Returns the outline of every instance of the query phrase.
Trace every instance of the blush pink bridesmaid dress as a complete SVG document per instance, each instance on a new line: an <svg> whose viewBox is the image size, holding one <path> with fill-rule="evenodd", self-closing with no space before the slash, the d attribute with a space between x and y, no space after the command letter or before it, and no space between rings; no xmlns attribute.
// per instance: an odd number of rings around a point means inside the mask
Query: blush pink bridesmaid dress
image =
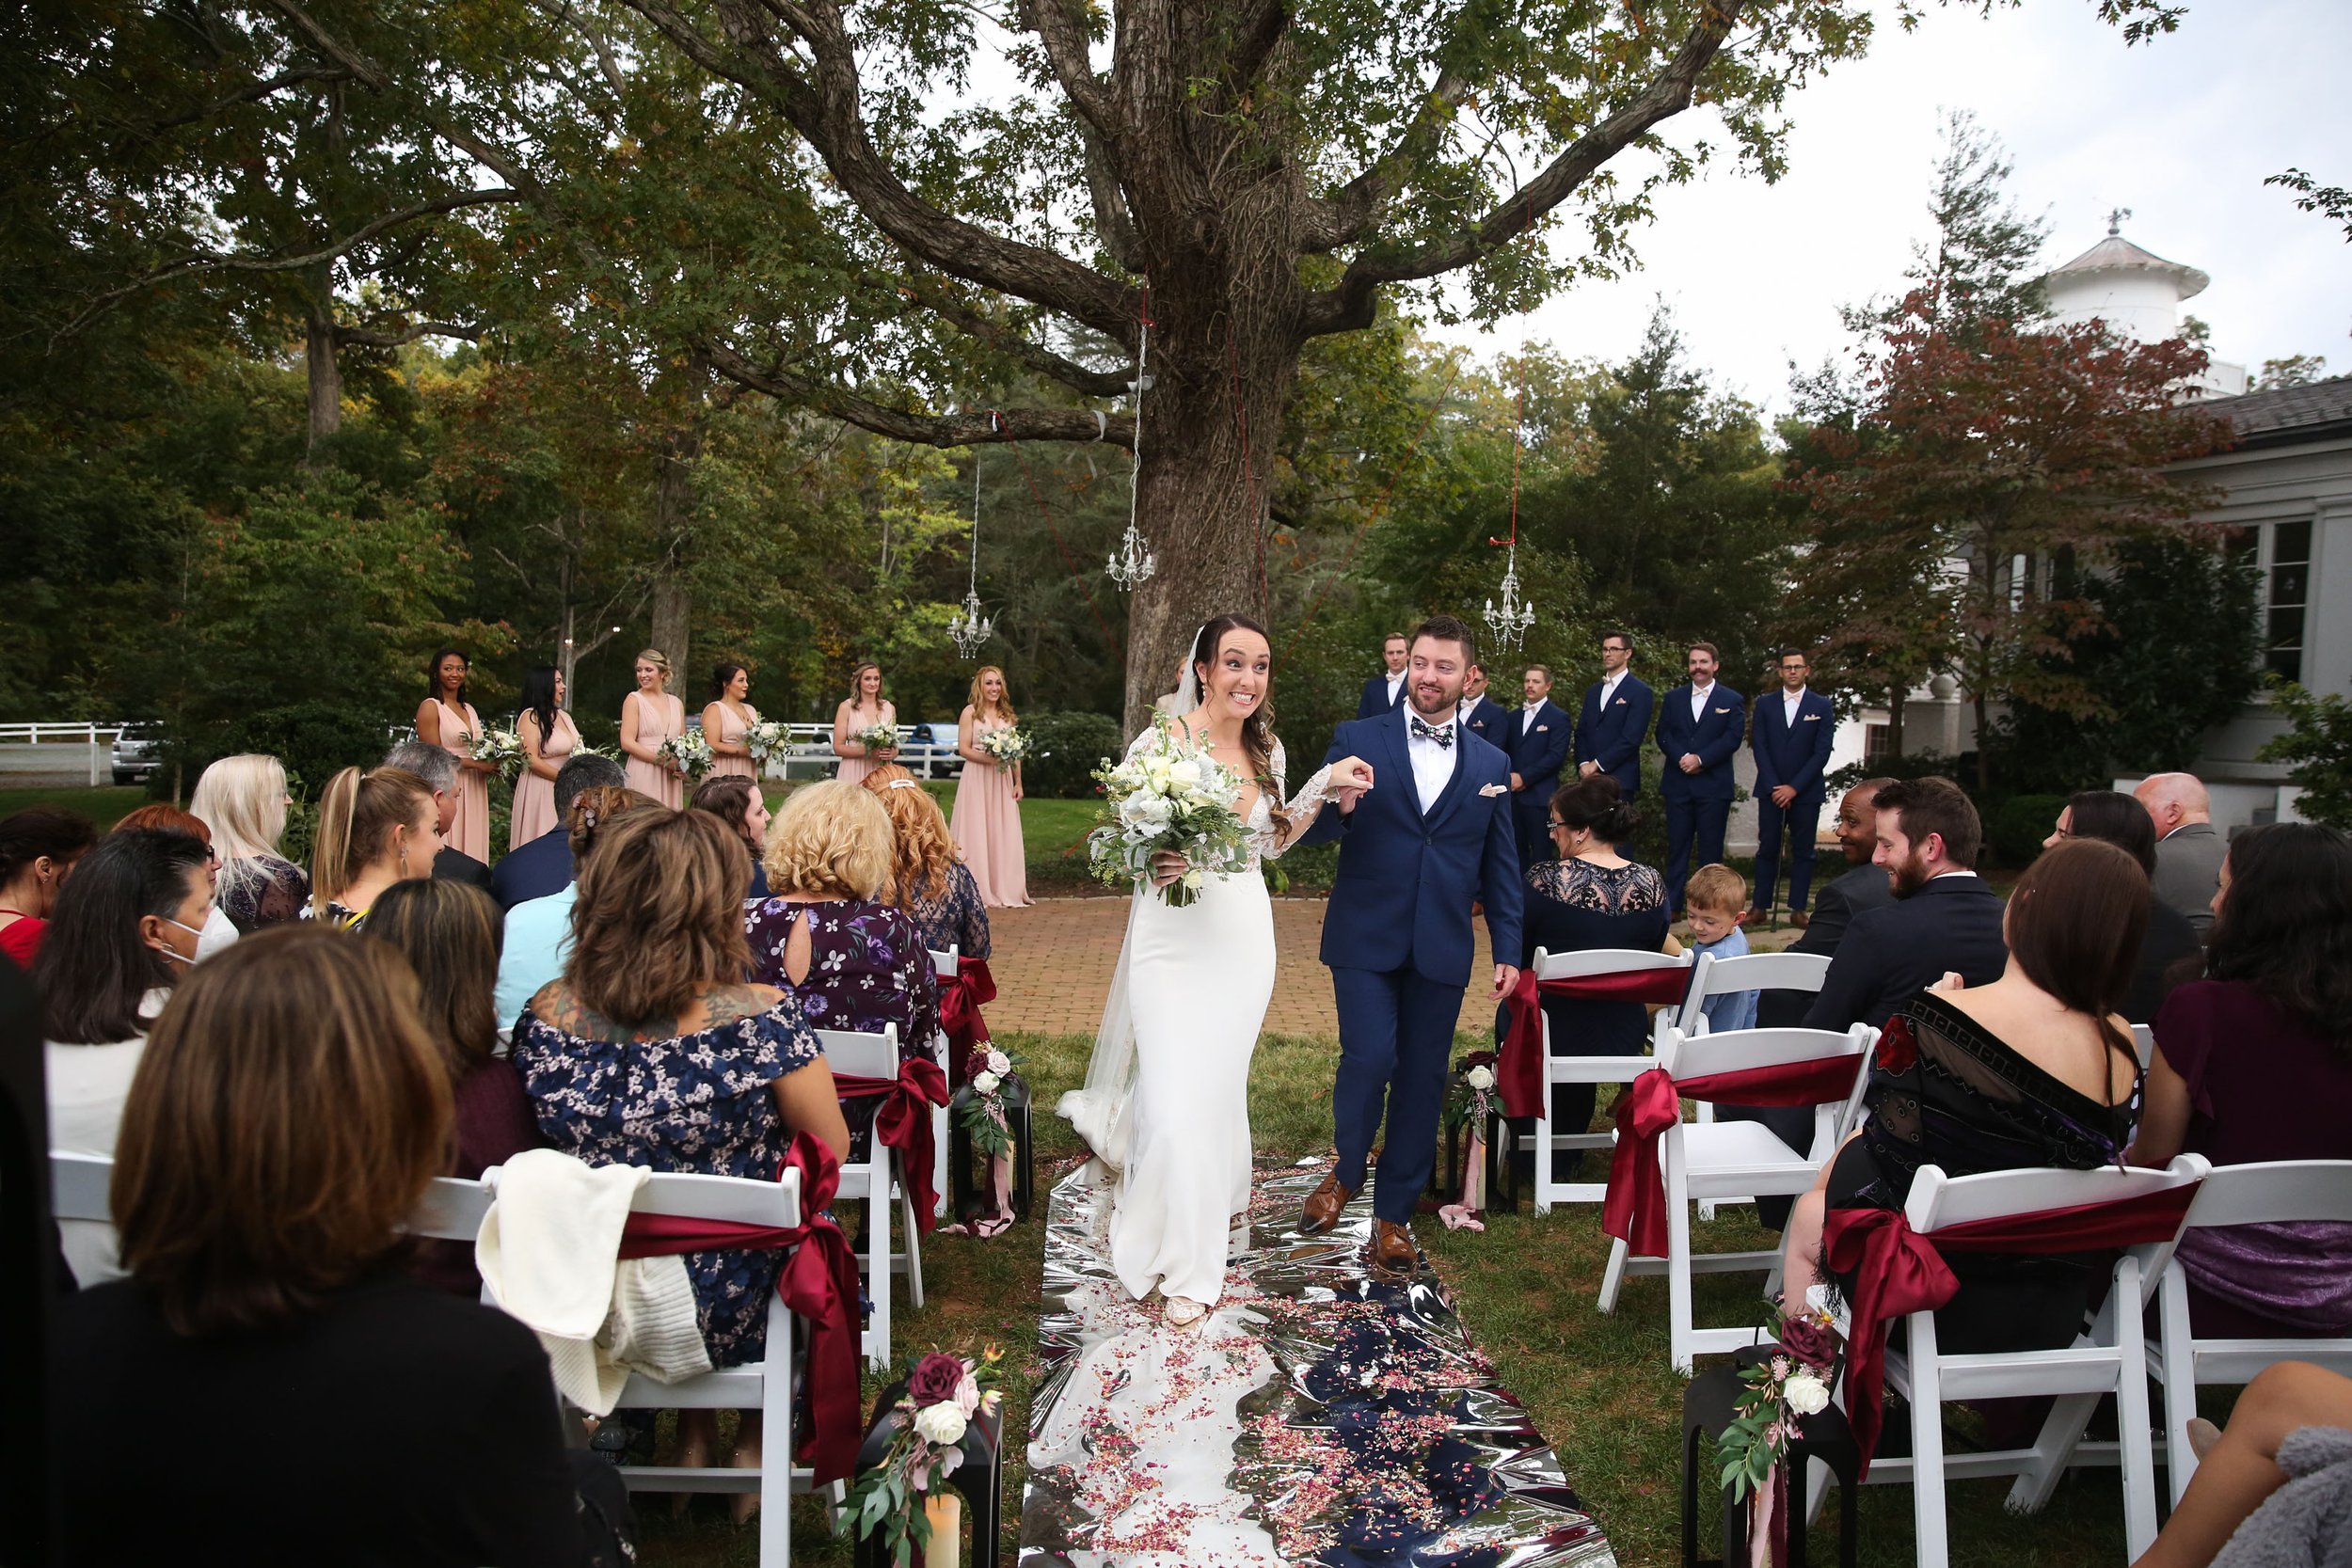
<svg viewBox="0 0 2352 1568"><path fill-rule="evenodd" d="M456 811L446 839L452 847L485 864L489 859L489 823L488 773L460 768L455 780ZM473 738L482 735L482 722L470 703L461 712L439 701L441 745L461 760L470 760L473 754Z"/></svg>
<svg viewBox="0 0 2352 1568"><path fill-rule="evenodd" d="M681 699L665 693L658 698L635 691L637 718L633 738L643 747L653 748L685 734L686 723ZM675 809L683 809L685 795L683 775L630 755L624 767L628 786Z"/></svg>
<svg viewBox="0 0 2352 1568"><path fill-rule="evenodd" d="M751 717L747 720L739 716L726 703L718 704L722 716L719 733L710 738L732 745L741 745L751 724L758 722L757 710L746 707ZM713 766L707 777L739 776L756 780L758 764L747 757L719 754L714 752Z"/></svg>
<svg viewBox="0 0 2352 1568"><path fill-rule="evenodd" d="M952 837L961 848L985 904L991 908L1029 907L1025 885L1025 853L1018 803L1013 797L1013 774L1009 768L966 761L959 777L950 825ZM979 736L1008 725L975 723L975 738Z"/></svg>
<svg viewBox="0 0 2352 1568"><path fill-rule="evenodd" d="M552 780L539 775L526 766L518 776L514 790L508 847L510 851L561 826L554 805ZM580 736L568 713L559 709L555 713L553 733L542 739L541 758L561 767L579 745Z"/></svg>

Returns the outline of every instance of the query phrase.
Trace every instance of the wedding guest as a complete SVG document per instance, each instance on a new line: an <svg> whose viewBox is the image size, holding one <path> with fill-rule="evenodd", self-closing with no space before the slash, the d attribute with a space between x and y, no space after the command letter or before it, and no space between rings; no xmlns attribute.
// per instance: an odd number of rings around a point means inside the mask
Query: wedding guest
<svg viewBox="0 0 2352 1568"><path fill-rule="evenodd" d="M764 866L759 864L771 818L762 792L751 777L741 774L721 774L706 779L698 785L691 802L691 808L708 813L725 823L740 838L752 862L748 898L764 898L769 895Z"/></svg>
<svg viewBox="0 0 2352 1568"><path fill-rule="evenodd" d="M711 681L712 699L702 712L702 731L713 752L712 776L756 777L758 770L745 740L750 727L760 721L758 712L747 702L751 677L745 665L723 660L714 666Z"/></svg>
<svg viewBox="0 0 2352 1568"><path fill-rule="evenodd" d="M283 765L274 756L249 753L221 758L208 766L199 780L190 800L191 813L205 823L219 864L216 901L242 935L297 918L310 895L308 875L279 853L290 800Z"/></svg>
<svg viewBox="0 0 2352 1568"><path fill-rule="evenodd" d="M193 813L167 802L152 802L128 813L117 821L112 831L152 831L181 832L197 838L212 850L212 835L210 826Z"/></svg>
<svg viewBox="0 0 2352 1568"><path fill-rule="evenodd" d="M135 829L111 833L84 858L57 902L52 939L44 943L31 972L42 998L49 1145L55 1151L112 1157L123 1108L149 1031L181 976L197 962L197 941L215 889L211 857L205 845L184 833ZM83 1286L119 1276L113 1227L93 1220L59 1222L68 1263Z"/></svg>
<svg viewBox="0 0 2352 1568"><path fill-rule="evenodd" d="M435 792L420 778L399 768L382 767L365 773L349 767L336 774L322 796L310 872L311 897L302 915L348 930L364 922L377 895L397 881L430 876L441 844L441 815Z"/></svg>
<svg viewBox="0 0 2352 1568"><path fill-rule="evenodd" d="M1658 953L1666 943L1669 923L1663 879L1655 868L1628 860L1616 848L1639 821L1611 775L1595 772L1553 793L1546 820L1556 861L1537 861L1527 873L1520 967L1532 967L1538 947L1553 954L1617 948ZM1640 1056L1649 1037L1648 1012L1639 1002L1545 997L1541 1004L1558 1053ZM1597 1085L1552 1085L1551 1111L1556 1132L1580 1134L1590 1127L1595 1110ZM1498 1014L1498 1038L1507 1027L1507 1015Z"/></svg>
<svg viewBox="0 0 2352 1568"><path fill-rule="evenodd" d="M840 1156L850 1142L827 1063L799 1003L788 992L742 981L752 963L742 923L743 850L736 834L707 813L637 811L610 825L581 864L572 949L564 974L534 996L514 1036L513 1057L548 1142L592 1164L625 1164L663 1170L773 1180L797 1130L811 1132ZM759 1360L765 1351L768 1302L786 1255L770 1249L686 1255L711 1363L721 1368ZM711 1412L680 1412L678 1464L708 1464L717 1433ZM739 1464L758 1463L758 1414L743 1412L736 1453Z"/></svg>
<svg viewBox="0 0 2352 1568"><path fill-rule="evenodd" d="M1385 673L1369 678L1362 689L1356 716L1359 720L1377 717L1399 705L1406 687L1409 651L1408 640L1401 633L1391 633L1384 639L1382 652Z"/></svg>
<svg viewBox="0 0 2352 1568"><path fill-rule="evenodd" d="M475 759L475 751L484 732L483 722L468 697L469 660L461 651L445 648L436 653L427 667L428 693L419 705L413 725L419 741L446 750L457 763L452 790L454 816L443 832L451 846L485 866L489 857L489 777L497 770L492 764Z"/></svg>
<svg viewBox="0 0 2352 1568"><path fill-rule="evenodd" d="M510 1033L536 990L562 974L569 956L578 883L568 879L551 894L519 902L504 912L502 944L498 968L494 1011L501 1034ZM561 835L567 843L566 869L582 863L604 831L635 811L666 809L649 798L617 784L593 786L578 791L567 808L565 832Z"/></svg>
<svg viewBox="0 0 2352 1568"><path fill-rule="evenodd" d="M838 705L833 731L833 747L839 760L835 778L842 783L856 784L874 767L896 759L895 747L871 752L856 737L859 733L875 725L896 723L896 707L883 697L882 674L879 665L867 660L857 665L851 675L851 695Z"/></svg>
<svg viewBox="0 0 2352 1568"><path fill-rule="evenodd" d="M497 1054L501 1044L494 996L501 961L501 920L490 895L465 883L419 878L393 885L379 897L366 927L367 938L386 942L403 955L418 979L418 1019L449 1071L456 1153L447 1174L469 1180L520 1151L542 1144L532 1105L511 1063ZM420 1276L471 1300L482 1288L469 1244L440 1241L421 1249L416 1271Z"/></svg>
<svg viewBox="0 0 2352 1568"><path fill-rule="evenodd" d="M457 762L445 749L412 740L397 744L385 754L384 767L410 773L421 781L434 795L439 830L443 837L442 848L433 857L430 873L434 877L465 881L487 891L492 879L489 866L448 839L457 819L461 777Z"/></svg>
<svg viewBox="0 0 2352 1568"><path fill-rule="evenodd" d="M2304 1159L2352 1160L2352 843L2331 828L2278 823L2244 830L2232 843L2219 876L2203 977L2175 989L2153 1021L2155 1047L2134 1164L2158 1165L2183 1151L2203 1154L2216 1165ZM2352 1225L2320 1223L2199 1228L2185 1232L2176 1254L2188 1276L2192 1320L2200 1337L2247 1338L2352 1334Z"/></svg>
<svg viewBox="0 0 2352 1568"><path fill-rule="evenodd" d="M555 782L564 764L580 743L580 733L564 706L568 694L562 673L554 665L539 665L526 673L521 688L516 733L523 753L523 765L514 788L507 848L508 854L562 826L555 800Z"/></svg>
<svg viewBox="0 0 2352 1568"><path fill-rule="evenodd" d="M0 953L22 967L30 967L42 943L50 912L75 864L98 840L94 825L79 813L34 806L0 818Z"/></svg>
<svg viewBox="0 0 2352 1568"><path fill-rule="evenodd" d="M1954 974L1902 999L1888 1022L1867 1093L1867 1117L1796 1205L1786 1233L1785 1297L1799 1302L1822 1275L1820 1239L1828 1208L1902 1209L1918 1168L1932 1164L1953 1178L2021 1166L2089 1169L2120 1164L2139 1107L2140 1070L2120 1006L2129 986L2146 921L2145 878L2124 850L2080 839L2047 851L2024 872L2005 909L2009 964L1992 984L1963 986ZM2104 1258L1954 1253L1945 1259L1961 1283L1957 1296L1935 1315L1940 1349L1957 1354L2056 1347L2071 1342L2108 1277Z"/></svg>
<svg viewBox="0 0 2352 1568"><path fill-rule="evenodd" d="M1694 958L1708 955L1720 959L1746 957L1750 948L1740 923L1748 916L1746 880L1729 865L1711 863L1692 872L1686 888L1687 910L1692 927ZM1753 990L1720 993L1706 1000L1701 1008L1711 1034L1756 1027L1759 992Z"/></svg>
<svg viewBox="0 0 2352 1568"><path fill-rule="evenodd" d="M1875 796L1890 780L1875 777L1849 786L1840 800L1834 828L1847 870L1815 892L1812 915L1787 951L1834 958L1852 920L1860 913L1892 904L1894 896L1886 870L1872 863L1877 846ZM1760 1027L1801 1027L1813 1000L1811 992L1782 988L1766 990L1759 998L1757 1021Z"/></svg>
<svg viewBox="0 0 2352 1568"><path fill-rule="evenodd" d="M2244 1388L2220 1432L2200 1418L2189 1422L2191 1441L2201 1456L2197 1471L2150 1549L2136 1560L2132 1568L2202 1568L2219 1561L2237 1568L2333 1563L2342 1556L2342 1520L2340 1463L2329 1464L2352 1420L2352 1380L2309 1362L2284 1361L2266 1367ZM2291 1481L2280 1453L2289 1439L2306 1432L2324 1446L2296 1467L2302 1497L2289 1492L2278 1510L2265 1506ZM2306 1467L2313 1457L2323 1462L2317 1471Z"/></svg>
<svg viewBox="0 0 2352 1568"><path fill-rule="evenodd" d="M406 1274L402 1226L446 1161L452 1109L445 1068L414 1018L415 979L392 949L309 927L267 930L196 972L154 1031L124 1111L112 1196L130 1280L86 1291L64 1306L50 1355L71 1397L53 1409L65 1564L162 1562L187 1559L192 1542L235 1543L235 1556L256 1562L498 1563L509 1568L576 1568L585 1558L547 1355L531 1330L497 1310L436 1291ZM159 1441L185 1424L201 1412L199 1441ZM253 1466L257 1454L269 1455L262 1498Z"/></svg>
<svg viewBox="0 0 2352 1568"><path fill-rule="evenodd" d="M983 896L935 800L904 768L890 763L873 770L862 784L882 805L893 825L892 881L898 906L918 927L928 948L938 953L956 947L961 957L985 959L991 956L990 924Z"/></svg>
<svg viewBox="0 0 2352 1568"><path fill-rule="evenodd" d="M660 649L648 647L637 655L633 671L637 689L625 697L620 719L620 743L628 757L627 781L629 786L675 810L684 804L684 776L678 764L660 752L664 743L683 736L687 725L681 700L666 691L672 673L670 659Z"/></svg>
<svg viewBox="0 0 2352 1568"><path fill-rule="evenodd" d="M2135 798L2114 790L2088 790L2075 793L2060 811L2052 834L2043 841L2046 849L2069 838L2090 838L2116 845L2133 857L2153 879L2156 866L2156 839L2152 820ZM2151 1022L2174 984L2184 976L2175 969L2201 954L2200 936L2182 914L2161 899L2151 887L2148 927L2134 979L2123 1008L2126 1017L2137 1022ZM2198 967L2192 960L2185 965L2192 975Z"/></svg>
<svg viewBox="0 0 2352 1568"><path fill-rule="evenodd" d="M755 980L791 992L811 1027L869 1033L896 1024L902 1058L930 1053L940 1026L935 974L922 932L890 901L893 851L892 819L871 794L858 786L832 780L803 787L786 800L771 828L765 856L771 896L744 908Z"/></svg>
<svg viewBox="0 0 2352 1568"><path fill-rule="evenodd" d="M547 832L500 858L492 869L489 892L505 911L526 901L550 895L571 884L573 878L573 858L565 832ZM573 804L584 791L595 788L626 789L627 775L621 764L608 757L588 753L570 756L559 772L553 785L553 800L560 823L568 824Z"/></svg>
<svg viewBox="0 0 2352 1568"><path fill-rule="evenodd" d="M2136 784L2133 794L2150 816L2157 836L2157 870L2153 879L2156 895L2182 913L2203 940L2213 920L2211 907L2226 846L2212 823L2209 793L2201 781L2185 771L2155 774Z"/></svg>
<svg viewBox="0 0 2352 1568"><path fill-rule="evenodd" d="M1026 907L1025 849L1019 807L1024 796L1021 763L1000 764L980 747L984 735L1015 729L1017 721L1002 670L985 665L975 675L968 702L960 718L957 752L964 761L957 784L950 831L985 904L991 907Z"/></svg>

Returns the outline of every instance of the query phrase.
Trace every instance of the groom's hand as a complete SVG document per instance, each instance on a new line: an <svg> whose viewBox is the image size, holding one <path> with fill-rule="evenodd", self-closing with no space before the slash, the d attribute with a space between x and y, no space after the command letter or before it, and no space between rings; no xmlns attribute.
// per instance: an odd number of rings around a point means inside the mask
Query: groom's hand
<svg viewBox="0 0 2352 1568"><path fill-rule="evenodd" d="M1495 986L1492 1000L1500 1001L1514 990L1520 972L1516 966L1505 964L1497 964L1495 974Z"/></svg>

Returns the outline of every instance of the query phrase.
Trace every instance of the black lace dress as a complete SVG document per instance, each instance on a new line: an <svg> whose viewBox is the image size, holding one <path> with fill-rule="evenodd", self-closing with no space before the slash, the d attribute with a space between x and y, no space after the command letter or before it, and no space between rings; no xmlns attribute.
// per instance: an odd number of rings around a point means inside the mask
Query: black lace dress
<svg viewBox="0 0 2352 1568"><path fill-rule="evenodd" d="M1923 992L1901 1004L1890 1020L1867 1091L1862 1132L1836 1156L1825 1192L1831 1208L1902 1209L1919 1167L1935 1164L1951 1177L2037 1166L2087 1169L2116 1164L2129 1142L2140 1110L2140 1077L2125 1102L2106 1106L2054 1078L1936 993ZM2112 1255L2105 1253L2026 1257L1955 1252L1946 1259L1960 1282L1960 1293L1936 1315L1939 1347L1949 1354L1972 1354L2058 1347L2072 1342L2087 1313L2104 1298Z"/></svg>
<svg viewBox="0 0 2352 1568"><path fill-rule="evenodd" d="M1527 874L1520 967L1530 966L1538 948L1553 953L1619 948L1653 952L1661 951L1670 924L1663 879L1655 868L1632 863L1611 868L1573 859L1537 863ZM1542 1002L1555 1053L1639 1056L1645 1051L1649 1034L1648 1009L1641 1003L1546 997ZM1597 1085L1557 1085L1552 1087L1552 1113L1559 1132L1582 1132L1594 1118ZM1498 1042L1507 1029L1507 1013L1498 1013Z"/></svg>
<svg viewBox="0 0 2352 1568"><path fill-rule="evenodd" d="M248 935L265 927L299 918L310 896L309 876L299 867L275 855L259 855L226 865L220 873L218 902L241 934Z"/></svg>
<svg viewBox="0 0 2352 1568"><path fill-rule="evenodd" d="M906 912L922 933L929 950L943 952L956 946L961 958L985 959L991 957L990 927L986 908L974 875L961 860L950 864L946 887L935 890L927 881L913 891Z"/></svg>

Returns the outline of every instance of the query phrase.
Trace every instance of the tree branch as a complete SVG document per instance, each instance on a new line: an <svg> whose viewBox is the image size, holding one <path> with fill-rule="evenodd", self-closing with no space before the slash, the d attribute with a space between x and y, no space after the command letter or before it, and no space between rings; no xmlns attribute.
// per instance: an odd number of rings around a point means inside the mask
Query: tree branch
<svg viewBox="0 0 2352 1568"><path fill-rule="evenodd" d="M814 408L891 439L943 448L1029 440L1095 442L1132 448L1135 425L1131 415L1100 416L1087 410L1021 409L999 413L982 411L948 416L928 416L893 408L779 369L761 369L728 344L713 340L703 344L713 367L731 380L790 404Z"/></svg>
<svg viewBox="0 0 2352 1568"><path fill-rule="evenodd" d="M1086 126L1105 136L1117 135L1120 123L1110 87L1093 71L1089 52L1089 37L1065 0L1020 0L1018 14L1025 28L1039 39L1049 64L1065 95Z"/></svg>
<svg viewBox="0 0 2352 1568"><path fill-rule="evenodd" d="M384 348L398 347L428 336L454 338L478 342L485 328L480 325L429 320L418 322L397 331L358 326L337 326L334 330L336 343L340 346Z"/></svg>
<svg viewBox="0 0 2352 1568"><path fill-rule="evenodd" d="M894 290L928 312L943 318L965 335L1087 397L1116 398L1129 394L1132 380L1126 372L1100 372L1037 344L1012 329L911 275L902 278L872 280L877 286Z"/></svg>
<svg viewBox="0 0 2352 1568"><path fill-rule="evenodd" d="M1442 71L1421 107L1389 149L1329 198L1314 204L1315 225L1310 236L1310 248L1324 252L1357 241L1368 233L1405 182L1406 171L1425 152L1429 142L1470 97L1474 87L1470 78L1449 70Z"/></svg>
<svg viewBox="0 0 2352 1568"><path fill-rule="evenodd" d="M291 0L270 0L271 4L318 50L336 61L368 87L378 92L389 91L390 79L381 69L347 48Z"/></svg>
<svg viewBox="0 0 2352 1568"><path fill-rule="evenodd" d="M265 98L285 87L308 82L329 82L348 79L348 71L298 66L291 68L266 79L252 81L238 89L196 109L143 122L142 128L151 135L203 120L237 104Z"/></svg>

